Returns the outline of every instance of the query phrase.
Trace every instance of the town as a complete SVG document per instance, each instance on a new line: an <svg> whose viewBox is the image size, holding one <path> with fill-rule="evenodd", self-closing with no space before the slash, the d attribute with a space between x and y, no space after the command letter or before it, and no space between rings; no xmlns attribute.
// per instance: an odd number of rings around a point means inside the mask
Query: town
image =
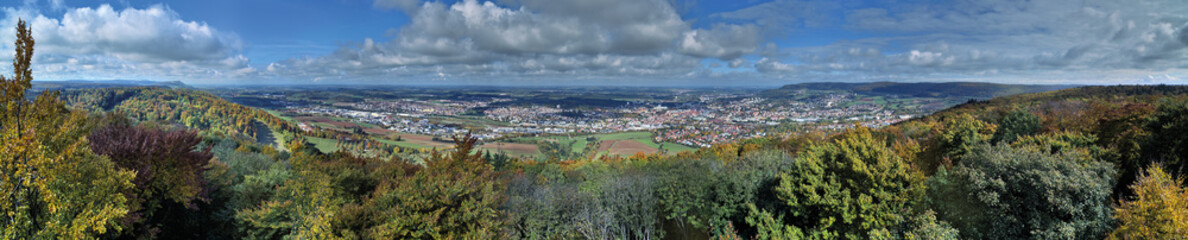
<svg viewBox="0 0 1188 240"><path fill-rule="evenodd" d="M435 92L431 89L399 98L399 93L379 95L353 90L342 90L337 93L355 96L353 101L330 101L307 98L302 90L258 92L234 92L230 99L256 98L268 100L278 114L294 117L304 116L329 117L395 132L427 135L442 139L468 133L483 141L492 142L515 137L651 131L655 143L669 142L697 148L772 134L788 134L775 129L781 125L797 125L812 129L836 130L859 125L875 127L889 125L960 102L956 99L885 96L870 96L844 91L800 91L795 98L765 97L758 91L738 91L661 89L654 92L623 92L610 103L535 101L530 93L490 95L474 94L482 97L459 98L452 93ZM335 124L319 124L315 121L299 123L302 128L321 128L338 129ZM573 90L567 93L550 92L549 94L587 94L588 91Z"/></svg>

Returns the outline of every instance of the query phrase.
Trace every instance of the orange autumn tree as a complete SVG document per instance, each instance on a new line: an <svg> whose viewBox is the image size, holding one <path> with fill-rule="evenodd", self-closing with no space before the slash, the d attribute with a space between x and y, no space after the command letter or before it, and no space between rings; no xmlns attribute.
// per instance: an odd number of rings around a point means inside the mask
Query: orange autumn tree
<svg viewBox="0 0 1188 240"><path fill-rule="evenodd" d="M34 42L31 31L24 21L19 21L17 28L16 53L13 59L14 76L0 76L0 138L0 239L94 239L99 235L122 230L116 221L128 213L123 192L132 187L133 172L117 170L111 161L90 151L85 137L90 128L85 113L67 110L57 99L57 92L44 91L31 102L26 96L26 91L31 88L32 74L31 66Z"/></svg>

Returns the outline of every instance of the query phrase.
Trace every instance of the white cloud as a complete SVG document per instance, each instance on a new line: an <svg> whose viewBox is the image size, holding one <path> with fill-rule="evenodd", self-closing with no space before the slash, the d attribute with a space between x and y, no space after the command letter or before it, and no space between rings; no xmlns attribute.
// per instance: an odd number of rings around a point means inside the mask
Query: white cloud
<svg viewBox="0 0 1188 240"><path fill-rule="evenodd" d="M941 66L948 65L952 64L956 59L952 56L946 56L942 53L912 50L907 56L909 63L920 66Z"/></svg>
<svg viewBox="0 0 1188 240"><path fill-rule="evenodd" d="M499 6L492 2L479 2L475 0L465 0L449 6L441 3L427 3L414 15L411 23L401 29L398 42L402 48L414 51L426 47L435 53L441 52L441 46L466 46L455 51L482 51L506 54L592 54L601 53L646 54L667 48L675 38L688 27L664 1L620 1L616 3L603 3L581 11L565 7L572 6L550 1L541 3L525 1L519 9ZM653 10L653 12L639 12L643 17L629 16L622 18L610 18L597 14L588 14L618 4Z"/></svg>
<svg viewBox="0 0 1188 240"><path fill-rule="evenodd" d="M562 76L579 74L597 78L639 78L650 77L666 78L682 76L699 68L698 61L703 58L717 58L730 61L755 52L762 40L755 25L738 25L718 24L709 29L695 29L679 15L667 0L564 1L540 0L510 0L497 2L464 0L456 3L426 2L413 12L410 23L401 27L390 41L363 39L361 43L345 46L328 55L290 59L269 67L267 74L296 79L367 79L385 81L396 79L436 78L523 77ZM375 5L397 4L390 1L380 0Z"/></svg>
<svg viewBox="0 0 1188 240"><path fill-rule="evenodd" d="M238 53L244 44L236 35L219 31L205 23L182 20L177 13L165 6L157 5L143 9L128 8L118 11L107 4L94 8L67 9L61 18L51 18L29 9L3 8L5 16L0 22L0 42L14 42L13 32L18 18L27 19L37 43L35 68L40 79L66 78L130 78L184 80L205 79L225 79L249 76L255 72L248 64L248 59ZM9 45L1 45L0 51L7 52L13 51Z"/></svg>
<svg viewBox="0 0 1188 240"><path fill-rule="evenodd" d="M678 47L679 52L694 56L703 57L709 57L730 60L738 58L743 55L755 52L761 41L757 26L751 25L731 25L719 24L708 30L699 29L686 32Z"/></svg>
<svg viewBox="0 0 1188 240"><path fill-rule="evenodd" d="M780 74L796 73L798 71L794 65L780 62L780 61L767 58L763 58L755 63L756 70L763 73Z"/></svg>
<svg viewBox="0 0 1188 240"><path fill-rule="evenodd" d="M1188 69L1188 5L1178 0L1100 1L1061 0L1042 1L995 0L991 1L864 3L845 3L837 10L845 14L839 19L791 10L789 16L767 17L768 21L821 22L839 21L836 26L825 26L816 30L844 30L869 36L839 40L820 46L803 46L779 49L778 53L764 55L772 59L755 65L757 70L771 75L801 79L847 80L969 81L975 79L994 81L1008 80L1026 82L1029 75L1041 80L1094 83L1111 81L1140 82L1153 72L1171 72L1170 76L1183 75ZM796 62L796 72L773 71L775 63ZM830 6L826 3L776 0L781 4L795 3L799 6ZM719 16L751 16L763 18L754 8L749 12L723 13ZM786 24L797 30L814 30L806 25Z"/></svg>

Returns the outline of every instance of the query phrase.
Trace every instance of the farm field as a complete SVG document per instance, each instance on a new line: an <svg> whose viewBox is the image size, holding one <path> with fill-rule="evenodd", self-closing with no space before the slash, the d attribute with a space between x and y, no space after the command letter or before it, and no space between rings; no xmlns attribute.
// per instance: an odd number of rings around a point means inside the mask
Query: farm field
<svg viewBox="0 0 1188 240"><path fill-rule="evenodd" d="M275 110L267 109L262 109L264 108L261 109L265 111L268 113L287 121L291 121L290 122L294 121L293 119L285 114L282 113Z"/></svg>
<svg viewBox="0 0 1188 240"><path fill-rule="evenodd" d="M400 135L400 141L387 140L387 139L379 140L383 143L395 145L402 147L413 147L413 149L434 149L435 146L438 149L448 149L455 145L452 143L444 143L444 141L435 141L434 138L427 135L407 133L396 133Z"/></svg>
<svg viewBox="0 0 1188 240"><path fill-rule="evenodd" d="M631 155L640 152L647 154L657 153L658 149L644 144L635 140L604 140L600 143L602 144L598 150L600 152L606 152L610 154L623 156L626 155Z"/></svg>
<svg viewBox="0 0 1188 240"><path fill-rule="evenodd" d="M540 155L538 146L532 144L518 143L494 142L496 143L488 143L480 145L478 149L498 153L504 153L513 156L534 158Z"/></svg>

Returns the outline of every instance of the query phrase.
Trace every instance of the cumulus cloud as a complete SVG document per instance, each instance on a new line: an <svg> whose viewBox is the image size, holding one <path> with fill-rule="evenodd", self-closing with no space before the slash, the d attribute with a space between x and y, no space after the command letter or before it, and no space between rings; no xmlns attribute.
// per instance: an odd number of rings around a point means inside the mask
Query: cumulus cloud
<svg viewBox="0 0 1188 240"><path fill-rule="evenodd" d="M756 70L763 73L780 74L795 73L797 69L794 65L780 62L780 61L767 58L763 58L755 63Z"/></svg>
<svg viewBox="0 0 1188 240"><path fill-rule="evenodd" d="M102 5L96 8L82 8L68 9L61 18L51 18L29 9L2 9L6 17L0 21L0 42L13 42L13 30L19 17L27 20L37 41L35 70L43 70L38 75L53 78L113 78L176 79L233 78L246 76L256 71L248 66L248 59L238 54L244 44L236 35L220 31L204 23L182 20L177 13L165 6L157 5L143 9L130 8L117 10L108 5ZM0 51L11 52L11 46L2 45Z"/></svg>
<svg viewBox="0 0 1188 240"><path fill-rule="evenodd" d="M456 3L422 2L410 17L410 23L401 27L390 41L363 39L361 43L347 45L328 55L290 59L270 67L269 74L315 79L343 78L378 79L424 76L539 76L569 74L583 74L599 76L678 76L697 70L699 59L712 58L733 61L745 55L754 53L763 40L754 25L719 24L707 29L695 28L681 17L667 0L566 1L538 0L510 0L497 2L464 0ZM413 6L394 1L378 0L376 6Z"/></svg>
<svg viewBox="0 0 1188 240"><path fill-rule="evenodd" d="M427 3L413 16L410 24L401 28L394 47L414 53L435 56L450 56L464 54L468 52L489 52L501 54L590 54L611 53L627 55L655 53L668 47L688 27L665 1L620 1L616 3L601 3L577 1L522 1L520 8L510 8L497 5L492 2L479 2L475 0L467 0L450 5L436 2ZM626 14L617 10L629 10Z"/></svg>
<svg viewBox="0 0 1188 240"><path fill-rule="evenodd" d="M837 25L822 27L862 33L865 37L844 39L820 46L804 46L782 49L765 62L755 64L757 70L768 74L808 79L944 81L982 79L997 81L1011 79L1029 83L1027 76L1051 80L1063 78L1065 82L1144 82L1152 72L1170 72L1169 76L1183 75L1188 67L1188 6L1177 0L1111 1L1088 1L1070 0L1034 1L995 0L997 1L915 2L888 4L868 4L846 3L836 10L842 14L841 19L826 18L815 22L838 21ZM774 19L803 22L815 17L811 14L794 14ZM772 71L777 64L792 64L797 71ZM779 0L772 3L796 3L801 6L812 6L821 4ZM725 13L721 16L762 16L751 12L747 14ZM796 29L813 29L805 26Z"/></svg>
<svg viewBox="0 0 1188 240"><path fill-rule="evenodd" d="M755 51L762 40L758 32L758 28L753 25L731 25L719 24L708 30L700 29L686 32L678 47L679 52L694 56L703 57L709 57L723 59L735 59Z"/></svg>
<svg viewBox="0 0 1188 240"><path fill-rule="evenodd" d="M942 53L930 52L925 51L923 52L915 50L912 50L907 56L909 63L920 66L930 66L949 65L953 63L955 59L953 56L946 56Z"/></svg>

